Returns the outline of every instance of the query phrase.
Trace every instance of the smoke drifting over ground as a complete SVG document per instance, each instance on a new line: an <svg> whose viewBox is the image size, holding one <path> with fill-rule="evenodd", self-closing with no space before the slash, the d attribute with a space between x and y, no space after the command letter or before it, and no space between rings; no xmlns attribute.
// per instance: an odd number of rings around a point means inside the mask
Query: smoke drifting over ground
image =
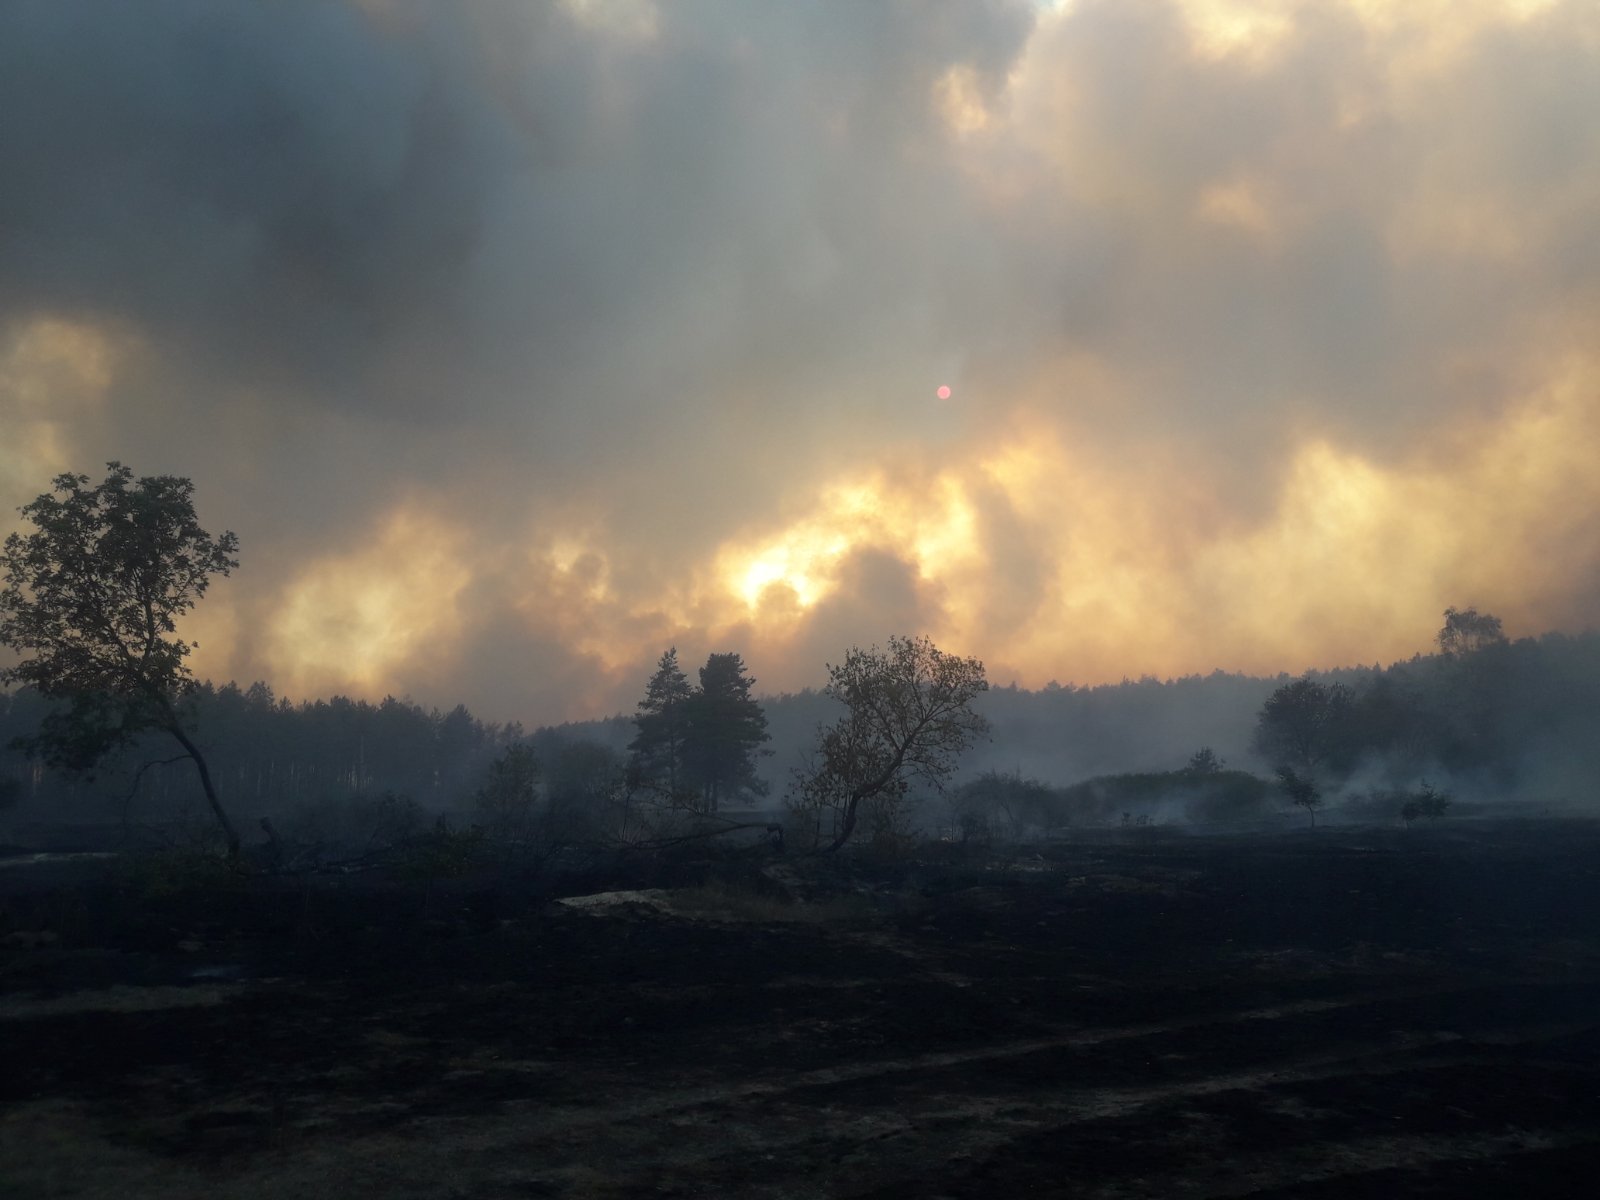
<svg viewBox="0 0 1600 1200"><path fill-rule="evenodd" d="M170 3L132 7L42 0L0 8L0 459L0 504L22 504L64 468L95 474L104 459L195 478L202 520L240 533L244 566L195 615L201 674L269 679L288 694L391 691L537 722L628 707L659 650L740 650L765 691L815 684L849 644L917 630L1027 686L1225 669L1274 672L1411 654L1452 602L1493 608L1516 631L1593 626L1600 606L1600 371L1592 331L1600 325L1600 16L1589 2L818 5L567 3Z"/></svg>

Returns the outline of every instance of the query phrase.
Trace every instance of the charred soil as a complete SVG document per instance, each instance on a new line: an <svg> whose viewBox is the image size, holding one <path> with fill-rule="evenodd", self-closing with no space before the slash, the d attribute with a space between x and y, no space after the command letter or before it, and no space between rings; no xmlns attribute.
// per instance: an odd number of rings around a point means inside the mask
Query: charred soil
<svg viewBox="0 0 1600 1200"><path fill-rule="evenodd" d="M938 861L691 859L618 867L563 900L513 871L427 885L360 878L142 880L121 869L92 880L27 888L0 871L0 1196L389 1196L1330 1197L1588 1194L1600 1150L1600 828L1551 822L1402 831L1330 829L1294 836L1103 839L1035 846L1001 860L949 848Z"/></svg>

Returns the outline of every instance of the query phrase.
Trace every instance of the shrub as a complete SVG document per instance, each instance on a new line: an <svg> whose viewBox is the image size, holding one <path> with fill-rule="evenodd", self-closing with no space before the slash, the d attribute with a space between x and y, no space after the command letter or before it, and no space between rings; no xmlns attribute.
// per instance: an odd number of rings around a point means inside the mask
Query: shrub
<svg viewBox="0 0 1600 1200"><path fill-rule="evenodd" d="M1417 819L1424 818L1436 820L1444 815L1451 803L1450 798L1447 794L1439 791L1424 780L1418 790L1406 799L1401 809L1401 817L1408 826Z"/></svg>

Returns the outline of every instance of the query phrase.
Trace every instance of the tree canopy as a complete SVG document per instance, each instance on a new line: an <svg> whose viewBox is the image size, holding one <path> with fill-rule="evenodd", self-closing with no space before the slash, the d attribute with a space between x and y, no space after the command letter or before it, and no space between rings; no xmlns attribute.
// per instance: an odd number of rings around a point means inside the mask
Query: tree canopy
<svg viewBox="0 0 1600 1200"><path fill-rule="evenodd" d="M134 477L131 469L110 461L106 478L92 487L88 475L61 474L52 489L20 509L35 530L9 535L0 554L6 585L0 593L0 642L18 653L20 662L0 672L0 680L28 685L47 698L66 702L47 716L28 748L54 766L83 770L148 729L171 733L197 768L208 802L234 854L240 839L217 798L204 757L189 735L178 705L194 685L186 660L193 646L176 635L176 623L206 593L212 578L237 568L237 538L231 531L214 538L199 525L193 506L193 482L176 476Z"/></svg>
<svg viewBox="0 0 1600 1200"><path fill-rule="evenodd" d="M1312 772L1338 752L1351 704L1351 691L1341 683L1327 684L1303 677L1275 690L1260 710L1255 737L1255 748L1274 766L1291 768L1303 774Z"/></svg>
<svg viewBox="0 0 1600 1200"><path fill-rule="evenodd" d="M988 687L981 661L946 654L925 637L890 637L887 648L850 649L842 665L829 665L825 695L844 704L847 710L831 727L820 728L811 764L797 775L792 804L802 810L833 810L836 820L830 850L840 849L854 832L861 802L880 797L902 797L915 779L940 788L953 772L960 753L990 729L987 721L971 705Z"/></svg>
<svg viewBox="0 0 1600 1200"><path fill-rule="evenodd" d="M700 688L688 699L685 762L689 778L698 789L703 810L715 813L723 803L743 793L762 795L767 787L755 771L755 757L768 738L766 717L760 705L751 695L755 680L748 675L741 656L736 653L712 653L699 672Z"/></svg>
<svg viewBox="0 0 1600 1200"><path fill-rule="evenodd" d="M712 653L699 672L699 687L691 685L679 665L675 646L662 654L634 717L637 733L630 745L630 784L675 807L710 812L741 793L764 794L765 784L756 773L754 759L767 737L765 713L751 694L754 683L738 653Z"/></svg>
<svg viewBox="0 0 1600 1200"><path fill-rule="evenodd" d="M1445 657L1462 657L1473 654L1488 647L1507 643L1500 618L1488 613L1479 613L1474 607L1461 610L1449 606L1444 613L1444 622L1435 640Z"/></svg>
<svg viewBox="0 0 1600 1200"><path fill-rule="evenodd" d="M526 740L511 743L489 767L488 776L473 798L476 815L489 834L503 844L528 838L540 795L542 768L534 748Z"/></svg>
<svg viewBox="0 0 1600 1200"><path fill-rule="evenodd" d="M670 802L676 804L685 788L683 769L684 746L688 727L688 703L693 694L693 689L678 662L676 646L663 652L640 700L634 720L637 732L630 744L629 774L631 786L657 792Z"/></svg>
<svg viewBox="0 0 1600 1200"><path fill-rule="evenodd" d="M1292 803L1306 810L1314 829L1316 812L1323 804L1323 795L1313 779L1286 766L1277 768L1276 773L1280 786L1290 799Z"/></svg>

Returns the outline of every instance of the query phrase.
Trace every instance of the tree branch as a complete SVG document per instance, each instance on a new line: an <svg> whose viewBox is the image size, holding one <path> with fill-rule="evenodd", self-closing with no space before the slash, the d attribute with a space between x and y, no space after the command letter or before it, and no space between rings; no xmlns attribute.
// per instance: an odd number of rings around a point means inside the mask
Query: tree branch
<svg viewBox="0 0 1600 1200"><path fill-rule="evenodd" d="M166 759L147 761L137 768L131 780L129 789L123 799L124 806L130 803L136 793L145 772L151 767L169 765L192 758L190 754L186 752Z"/></svg>

